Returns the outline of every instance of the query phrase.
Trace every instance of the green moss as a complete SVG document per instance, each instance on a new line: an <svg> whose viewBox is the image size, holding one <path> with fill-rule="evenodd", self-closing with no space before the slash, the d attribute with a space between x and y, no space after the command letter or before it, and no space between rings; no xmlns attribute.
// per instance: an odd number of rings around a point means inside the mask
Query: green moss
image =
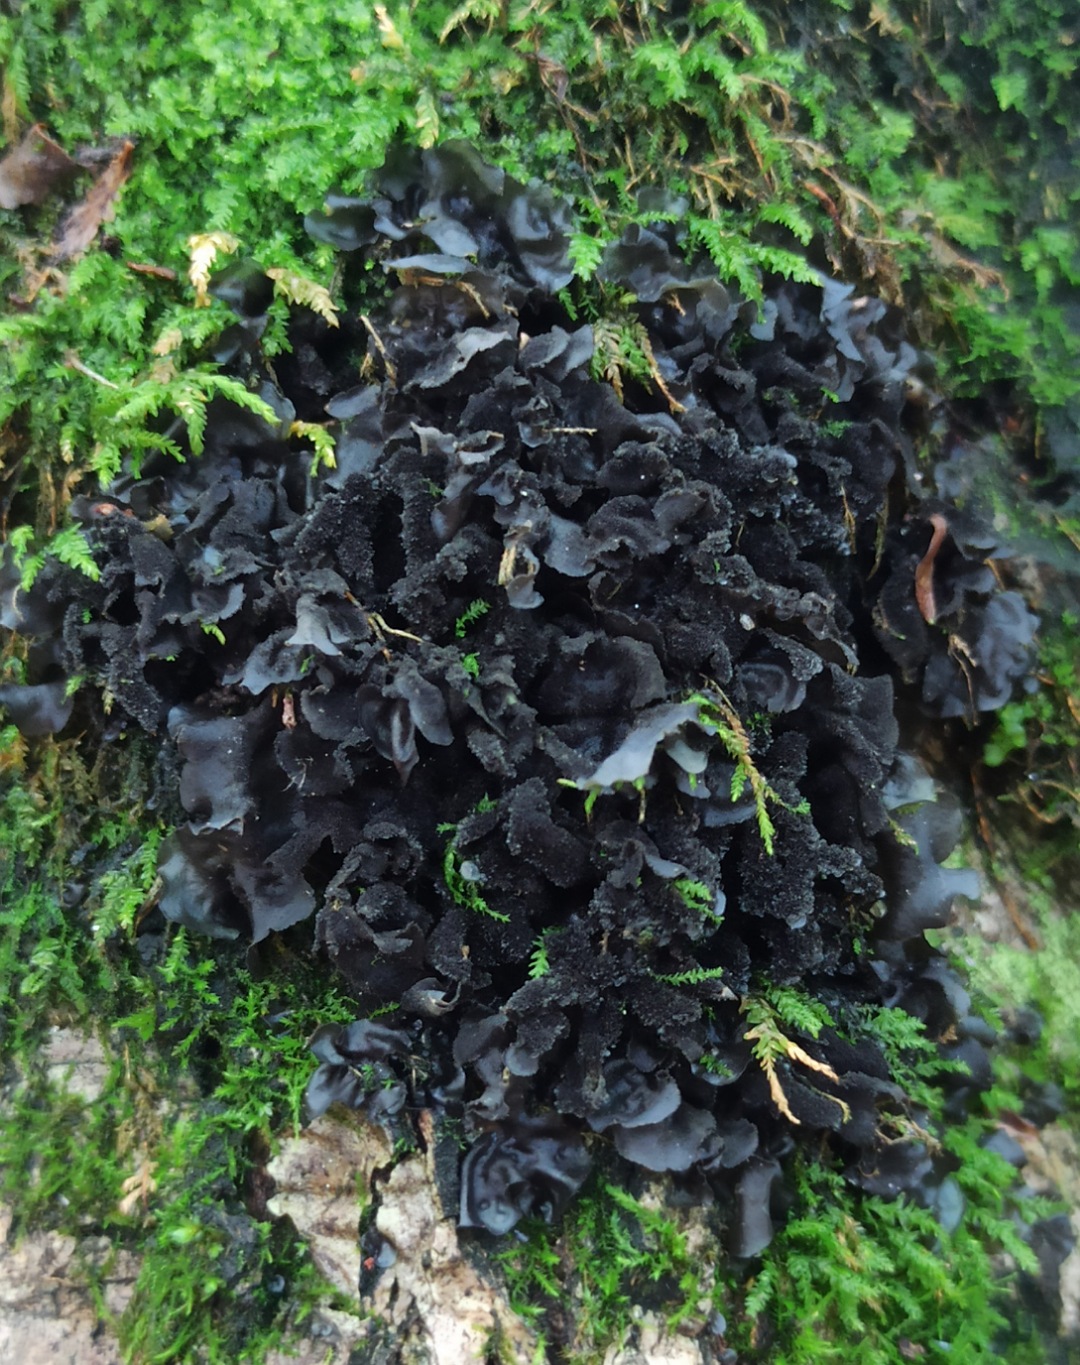
<svg viewBox="0 0 1080 1365"><path fill-rule="evenodd" d="M709 734L716 736L735 763L730 792L732 802L737 803L748 786L754 800L757 826L766 853L771 857L774 853L776 830L768 806L774 804L794 814L808 814L810 808L806 800L791 804L784 800L767 781L754 761L752 738L728 700L718 691L691 695L687 700L699 706L697 724Z"/></svg>
<svg viewBox="0 0 1080 1365"><path fill-rule="evenodd" d="M1067 610L1058 619L1045 621L1040 635L1037 667L1038 689L1004 705L984 746L983 761L989 769L1000 769L1013 781L1000 798L1002 820L1015 815L1015 806L1023 808L1039 828L1038 840L1043 856L1053 850L1060 858L1076 852L1076 831L1080 826L1080 673L1077 662L1076 635L1079 619Z"/></svg>
<svg viewBox="0 0 1080 1365"><path fill-rule="evenodd" d="M48 1228L77 1233L89 1227L113 1227L123 1221L116 1212L128 1172L120 1150L121 1131L132 1122L134 1109L130 1097L114 1075L107 1078L105 1095L89 1103L38 1075L23 1083L4 1104L0 1129L0 1198L12 1212L15 1235L30 1229Z"/></svg>
<svg viewBox="0 0 1080 1365"><path fill-rule="evenodd" d="M558 1347L574 1365L598 1360L611 1341L625 1344L645 1306L672 1329L719 1313L727 1321L721 1335L748 1362L789 1365L848 1360L860 1365L898 1365L903 1359L1040 1362L1048 1359L1035 1326L1018 1308L997 1258L1004 1252L1018 1268L1035 1271L1035 1257L1018 1234L1013 1212L1032 1219L1049 1211L1042 1200L1017 1201L1015 1173L1005 1160L982 1145L996 1125L991 1116L998 1102L1015 1103L1015 1095L991 1094L988 1111L941 1127L944 1149L953 1159L959 1223L948 1232L934 1214L904 1199L890 1200L864 1194L846 1179L840 1166L800 1157L790 1170L791 1210L762 1256L746 1266L730 1265L724 1249L725 1209L696 1217L693 1235L674 1209L657 1213L599 1175L591 1180L558 1227L530 1226L527 1242L499 1255L514 1307L542 1336L558 1330ZM919 1109L941 1117L940 1076L957 1064L944 1062L920 1022L900 1010L841 1021L845 1029L880 1041ZM758 997L758 1015L773 1028L816 1035L833 1022L817 1001L771 986ZM896 1115L896 1137L937 1142L908 1116Z"/></svg>
<svg viewBox="0 0 1080 1365"><path fill-rule="evenodd" d="M501 923L510 923L509 915L492 907L480 891L477 882L465 876L462 870L464 860L452 838L445 848L443 859L443 870L444 882L451 897L456 904ZM456 830L456 826L448 826L444 828Z"/></svg>
<svg viewBox="0 0 1080 1365"><path fill-rule="evenodd" d="M140 1267L133 1300L114 1326L132 1365L201 1360L219 1365L262 1360L270 1346L280 1343L325 1292L305 1253L284 1230L251 1219L243 1198L253 1163L278 1131L301 1123L303 1094L313 1067L307 1041L318 1023L351 1020L355 1008L307 963L281 954L280 969L257 981L246 971L242 951L207 956L182 930L167 928L161 954L146 961L136 950L136 930L152 906L157 850L165 828L148 820L131 794L150 791L151 745L116 741L98 770L74 742L22 741L9 731L0 737L7 774L0 806L0 1007L5 1015L0 1047L9 1080L0 1107L0 1197L11 1210L16 1234L46 1227L78 1237L103 1231L115 1247L134 1251ZM40 1044L57 1021L105 1044L100 1094L88 1100L66 1090L45 1071ZM91 1285L102 1271L86 1266Z"/></svg>
<svg viewBox="0 0 1080 1365"><path fill-rule="evenodd" d="M148 1203L152 1212L140 1242L141 1264L130 1303L116 1325L126 1363L206 1361L211 1365L261 1361L269 1349L282 1344L287 1334L287 1309L301 1319L324 1290L305 1253L282 1231L248 1217L233 1187L224 1184L221 1175L220 1135L201 1117L179 1120L157 1148L156 1188Z"/></svg>
<svg viewBox="0 0 1080 1365"><path fill-rule="evenodd" d="M988 1015L996 1024L1015 1015L1016 1010L1035 1009L1039 1019L1038 1036L1032 1044L1003 1046L994 1066L997 1088L994 1098L1004 1107L1021 1109L1024 1093L1048 1082L1060 1088L1068 1106L1067 1122L1080 1129L1080 919L1074 914L1064 913L1054 897L1030 882L1021 891L1001 868L999 876L1014 907L1027 925L1032 944L984 943L953 939L949 945L960 955Z"/></svg>
<svg viewBox="0 0 1080 1365"><path fill-rule="evenodd" d="M995 1238L1029 1270L1036 1262L1000 1210L1014 1175L1007 1163L970 1142L964 1156L979 1168L977 1177L969 1167L963 1190L974 1197L955 1232L946 1232L933 1215L903 1199L888 1201L857 1194L838 1172L813 1163L796 1163L796 1213L781 1228L746 1288L742 1316L733 1341L750 1361L767 1360L774 1365L814 1365L818 1362L851 1361L861 1365L894 1365L904 1358L991 1363L1001 1360L1001 1336L1010 1323L1004 1289L995 1276L986 1243Z"/></svg>
<svg viewBox="0 0 1080 1365"><path fill-rule="evenodd" d="M485 599L476 599L470 603L466 609L456 620L454 626L454 637L462 640L470 627L485 616L490 609L490 605Z"/></svg>
<svg viewBox="0 0 1080 1365"><path fill-rule="evenodd" d="M720 924L723 919L723 912L717 913L716 906L717 897L716 892L704 883L687 877L673 879L671 886L687 909L697 912L714 924Z"/></svg>
<svg viewBox="0 0 1080 1365"><path fill-rule="evenodd" d="M537 1332L544 1347L551 1348L552 1331L557 1331L559 1358L580 1365L599 1361L611 1343L626 1343L631 1329L645 1309L651 1310L668 1330L676 1330L690 1319L702 1318L701 1305L711 1303L714 1283L713 1267L694 1252L678 1217L650 1206L600 1177L592 1178L556 1229L538 1222L529 1225L527 1241L495 1256L507 1280L511 1305Z"/></svg>
<svg viewBox="0 0 1080 1365"><path fill-rule="evenodd" d="M968 1203L958 1228L947 1233L933 1215L904 1200L885 1200L859 1193L834 1168L801 1160L794 1168L795 1207L760 1260L736 1274L725 1263L719 1218L700 1223L693 1237L678 1213L657 1211L601 1177L592 1180L555 1230L541 1223L529 1227L527 1241L498 1255L514 1308L564 1360L580 1365L599 1360L611 1342L626 1343L645 1309L668 1330L697 1330L716 1312L727 1321L721 1333L746 1361L788 1365L847 1360L863 1365L895 1365L907 1358L993 1362L1013 1337L1020 1343L1031 1325L1014 1321L1007 1288L995 1268L989 1248L1003 1247L1026 1269L1036 1266L1032 1252L1019 1240L1008 1214L1013 1172L1005 1161L977 1145L985 1125L972 1123L954 1132L952 1148L964 1161L956 1178Z"/></svg>
<svg viewBox="0 0 1080 1365"><path fill-rule="evenodd" d="M217 1108L219 1129L234 1133L238 1143L235 1158L243 1166L242 1142L246 1134L279 1132L286 1123L296 1132L302 1124L303 1094L314 1067L307 1040L321 1024L351 1022L356 1006L306 960L283 956L278 971L256 981L240 963L241 953L232 960L210 959L178 929L155 984L152 1000L156 1016L155 1033L167 1040L171 1054L183 1062L203 1060L204 1089Z"/></svg>
<svg viewBox="0 0 1080 1365"><path fill-rule="evenodd" d="M311 1068L305 1057L306 1034L274 1048L250 1018L267 1003L256 987L218 1014L223 1045L217 1085L200 1093L175 1081L175 1060L159 1037L147 1048L122 1027L105 1056L100 1094L89 1101L49 1080L34 1061L0 1113L0 1197L12 1212L14 1234L50 1228L77 1237L105 1232L114 1248L132 1250L139 1266L133 1297L114 1326L126 1360L136 1365L201 1360L215 1365L262 1360L270 1347L281 1344L326 1293L303 1248L285 1228L255 1221L245 1210L243 1195L253 1137L261 1133L264 1141L291 1104L290 1074L301 1088ZM85 1267L91 1286L108 1268ZM239 1090L248 1100L240 1122Z"/></svg>
<svg viewBox="0 0 1080 1365"><path fill-rule="evenodd" d="M591 276L603 245L636 210L634 192L648 182L686 196L687 238L711 255L720 272L756 297L760 271L805 274L804 248L817 241L832 259L894 298L906 293L930 335L948 344L956 380L970 387L1018 378L1044 406L1067 409L1080 395L1069 301L1080 279L1074 212L1080 177L1068 131L1076 123L1076 51L1060 0L1002 1L957 34L946 8L899 0L882 11L854 2L855 19L824 0L801 13L741 0L695 6L679 21L657 9L590 0L572 10L486 4L346 9L318 0L301 12L281 2L242 12L223 2L171 6L166 16L143 2L118 7L109 0L74 8L55 0L37 0L0 21L0 45L9 109L25 120L42 119L68 146L112 136L137 138L136 169L110 230L119 246L115 259L92 253L69 270L64 291L42 290L33 311L3 320L11 377L30 381L7 392L40 437L65 431L69 449L94 436L92 380L69 384L48 404L43 378L62 374L70 351L89 369L122 386L139 374L153 339L182 322L184 287L131 275L125 261L154 263L187 274L187 239L192 233L228 232L266 265L330 283L328 250L305 239L299 221L331 185L354 192L395 136L426 144L461 135L495 147L508 170L556 180L575 196L587 230L577 238L581 275ZM19 219L3 214L0 233L17 234ZM624 328L625 364L636 360Z"/></svg>

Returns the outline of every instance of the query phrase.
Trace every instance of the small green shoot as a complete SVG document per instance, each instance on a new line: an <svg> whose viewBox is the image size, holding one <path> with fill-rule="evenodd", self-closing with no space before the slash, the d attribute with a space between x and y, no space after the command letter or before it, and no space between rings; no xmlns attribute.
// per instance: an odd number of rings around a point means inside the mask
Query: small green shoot
<svg viewBox="0 0 1080 1365"><path fill-rule="evenodd" d="M685 986L700 985L709 982L722 980L725 971L720 966L711 968L698 967L680 973L670 974L651 973L655 981L674 986Z"/></svg>
<svg viewBox="0 0 1080 1365"><path fill-rule="evenodd" d="M765 779L753 760L751 738L737 712L721 690L694 693L687 699L699 706L698 724L708 733L717 737L736 765L731 784L731 802L737 802L748 784L753 794L758 830L766 852L771 857L775 849L775 827L768 810L768 802L773 803L794 814L809 814L810 806L805 800L795 804L787 803Z"/></svg>
<svg viewBox="0 0 1080 1365"><path fill-rule="evenodd" d="M24 526L16 529L10 538L15 547L14 562L21 570L20 585L23 591L29 591L46 561L52 557L69 567L74 568L96 583L100 578L100 571L84 534L77 526L69 526L56 533L34 554L28 552L33 537L30 528Z"/></svg>
<svg viewBox="0 0 1080 1365"><path fill-rule="evenodd" d="M443 874L446 887L455 903L475 913L481 914L503 924L510 924L510 916L491 907L480 891L476 881L465 876L462 871L464 861L452 838L445 847L443 858ZM445 832L445 827L439 826L440 831ZM448 827L456 830L456 826Z"/></svg>
<svg viewBox="0 0 1080 1365"><path fill-rule="evenodd" d="M485 599L475 599L456 620L454 626L454 634L456 638L463 639L469 628L490 611L490 605Z"/></svg>
<svg viewBox="0 0 1080 1365"><path fill-rule="evenodd" d="M816 1059L787 1034L789 1030L800 1030L816 1040L823 1028L833 1025L830 1013L821 1003L792 988L767 986L759 993L745 997L739 1005L749 1025L742 1037L752 1044L752 1054L766 1076L771 1098L782 1116L795 1125L802 1123L793 1112L781 1083L779 1065L794 1063L835 1083L840 1080L832 1067ZM850 1116L850 1109L843 1100L831 1095L826 1097L838 1106L845 1122Z"/></svg>
<svg viewBox="0 0 1080 1365"><path fill-rule="evenodd" d="M688 878L677 878L672 883L673 888L687 908L697 912L717 925L723 922L723 914L716 911L716 894L707 884Z"/></svg>
<svg viewBox="0 0 1080 1365"><path fill-rule="evenodd" d="M312 422L293 421L289 428L289 437L306 439L310 442L314 452L309 472L312 478L316 477L321 470L333 470L336 466L335 443L334 437L324 425Z"/></svg>
<svg viewBox="0 0 1080 1365"><path fill-rule="evenodd" d="M537 979L546 975L550 972L549 944L552 937L560 932L559 927L553 926L546 929L533 940L533 950L530 956L528 974L529 979Z"/></svg>

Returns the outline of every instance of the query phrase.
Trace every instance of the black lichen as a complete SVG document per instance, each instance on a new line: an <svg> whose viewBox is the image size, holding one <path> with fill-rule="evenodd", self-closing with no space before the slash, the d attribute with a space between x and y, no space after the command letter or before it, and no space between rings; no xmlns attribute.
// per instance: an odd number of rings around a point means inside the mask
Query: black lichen
<svg viewBox="0 0 1080 1365"><path fill-rule="evenodd" d="M436 1103L462 1114L471 1143L462 1174L461 1223L502 1233L526 1215L554 1216L585 1178L589 1145L605 1142L648 1171L702 1172L735 1199L735 1254L753 1256L771 1235L770 1199L793 1132L828 1134L866 1187L913 1190L925 1174L918 1151L880 1155L878 1113L905 1105L876 1043L824 1033L768 1075L751 1057L740 1003L769 986L798 987L853 1020L865 1004L898 1003L963 1038L963 1012L922 939L972 881L939 865L956 838L955 820L899 745L894 692L903 687L933 716L973 718L1001 704L1025 671L1034 618L985 568L995 539L947 504L926 499L913 479L905 384L917 361L894 312L835 283L769 282L763 314L678 254L675 227L634 228L604 257L603 278L632 295L649 363L612 388L598 338L558 298L571 279L567 212L545 189L517 184L461 143L393 155L367 198L332 197L307 229L340 249L379 261L398 281L382 314L336 328L299 309L290 323L293 357L273 371L258 350L266 279L248 263L214 284L238 315L227 364L280 415L276 425L215 399L201 456L182 464L154 455L78 512L101 570L96 584L52 564L29 593L2 567L4 624L36 637L41 673L0 696L27 734L63 728L70 713L61 678L87 674L112 694L111 729L138 724L175 748L185 822L162 847L160 908L168 918L209 935L260 940L311 921L316 945L356 997L358 1022L316 1039L311 1114L339 1101L385 1121L411 1104ZM317 474L288 423L313 411L337 436L337 467ZM363 1018L390 1006L411 1021L405 1033Z"/></svg>

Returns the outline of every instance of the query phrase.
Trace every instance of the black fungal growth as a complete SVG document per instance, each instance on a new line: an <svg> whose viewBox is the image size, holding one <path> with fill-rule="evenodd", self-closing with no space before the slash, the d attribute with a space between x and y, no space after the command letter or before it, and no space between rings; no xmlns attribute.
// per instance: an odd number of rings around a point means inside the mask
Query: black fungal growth
<svg viewBox="0 0 1080 1365"><path fill-rule="evenodd" d="M544 188L520 186L461 144L393 155L365 199L334 198L306 227L356 260L377 260L399 281L382 312L335 328L303 309L291 317L291 353L269 365L259 350L270 288L258 266L233 267L215 286L238 316L218 355L281 416L279 426L215 400L201 457L179 464L157 455L76 508L102 574L96 584L53 563L26 594L6 565L4 624L36 637L28 680L1 697L27 735L68 724L63 679L87 674L113 697L103 738L135 725L162 736L177 752L185 822L161 848L161 910L170 920L211 936L259 941L303 923L356 998L358 1022L316 1039L311 1113L340 1101L384 1120L421 1104L463 1117L470 1145L462 1169L461 1224L504 1233L526 1214L557 1215L603 1145L644 1169L709 1180L731 1200L734 1252L753 1256L771 1236L769 1201L793 1136L829 1134L855 1181L933 1203L947 1174L920 1141L880 1148L880 1119L908 1105L862 1019L866 1007L898 1005L982 1055L963 993L924 940L974 878L941 867L958 829L918 762L898 750L897 689L929 716L974 718L1002 704L1024 672L1035 620L986 567L998 548L983 526L919 492L906 387L918 360L893 312L833 281L769 283L762 311L680 257L677 225L635 226L603 259L601 281L636 298L630 317L642 359L635 376L617 372L572 285L567 213ZM310 453L289 431L295 417L331 424L337 467L312 475ZM782 990L812 996L827 1013L815 1037L769 1012Z"/></svg>

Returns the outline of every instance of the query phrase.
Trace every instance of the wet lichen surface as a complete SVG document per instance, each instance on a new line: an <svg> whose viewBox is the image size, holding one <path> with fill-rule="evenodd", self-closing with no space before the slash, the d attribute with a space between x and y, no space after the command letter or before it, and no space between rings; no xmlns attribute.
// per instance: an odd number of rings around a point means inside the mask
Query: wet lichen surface
<svg viewBox="0 0 1080 1365"><path fill-rule="evenodd" d="M352 307L291 307L287 352L268 360L261 346L277 281L254 262L234 260L202 283L236 315L213 354L235 387L210 401L203 431L164 422L107 487L72 503L96 578L48 559L33 580L8 552L2 624L30 640L23 678L1 697L25 737L80 731L105 748L140 730L160 742L156 801L185 817L159 846L157 892L139 911L140 954L161 957L172 929L249 944L256 974L281 952L315 955L355 1011L314 1033L307 1117L340 1103L406 1137L419 1110L457 1127L465 1152L449 1179L460 1227L492 1235L564 1217L596 1162L628 1181L666 1173L694 1197L715 1199L735 1264L762 1255L797 1195L811 1207L831 1177L910 1211L912 1239L958 1228L966 1199L960 1156L942 1136L989 1084L988 1030L926 931L945 926L954 897L976 893L973 874L946 866L960 823L909 746L920 728L988 717L1023 689L1036 619L992 568L1004 549L980 519L937 496L914 460L933 379L893 310L826 276L767 283L762 303L748 302L680 250L679 204L665 200L605 253L598 279L625 303L622 342L594 312L569 258L571 215L549 190L519 184L460 142L394 152L363 198L333 197L307 230L340 251L341 296L357 296L373 264L390 283ZM945 1088L927 1099L927 1068Z"/></svg>

